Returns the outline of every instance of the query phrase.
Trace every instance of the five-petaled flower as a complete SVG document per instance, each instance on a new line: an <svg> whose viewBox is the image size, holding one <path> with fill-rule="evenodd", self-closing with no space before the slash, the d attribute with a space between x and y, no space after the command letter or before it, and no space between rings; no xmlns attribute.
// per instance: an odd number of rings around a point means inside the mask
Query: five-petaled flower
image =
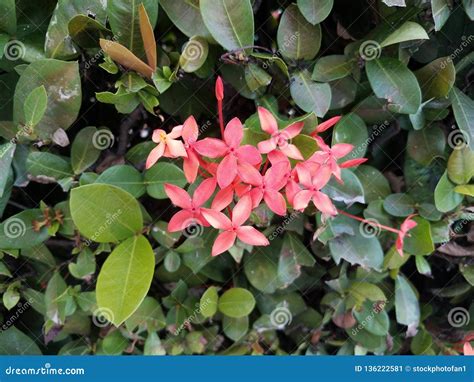
<svg viewBox="0 0 474 382"><path fill-rule="evenodd" d="M221 212L210 209L202 209L202 213L211 226L222 231L218 236L212 247L212 256L216 256L228 250L234 245L236 238L247 244L259 246L264 246L269 245L269 241L263 234L253 227L248 225L246 226L242 225L249 219L252 209L252 202L249 195L244 195L236 204L232 211L232 218L230 219Z"/></svg>
<svg viewBox="0 0 474 382"><path fill-rule="evenodd" d="M182 141L178 140L177 138L181 137L182 131L182 126L175 126L170 133L166 133L163 129L158 129L154 130L152 137L153 142L158 144L150 153L146 161L146 169L148 169L152 166L157 162L159 158L163 156L172 158L181 157L187 157L186 150Z"/></svg>

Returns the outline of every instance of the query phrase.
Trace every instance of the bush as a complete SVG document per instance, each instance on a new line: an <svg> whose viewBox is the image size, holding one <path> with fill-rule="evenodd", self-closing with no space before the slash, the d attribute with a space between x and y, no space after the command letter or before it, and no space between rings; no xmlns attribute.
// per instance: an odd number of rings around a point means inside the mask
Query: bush
<svg viewBox="0 0 474 382"><path fill-rule="evenodd" d="M472 353L474 276L473 177L474 173L473 26L474 5L471 1L361 0L300 0L293 2L250 0L153 1L85 1L67 0L34 2L3 0L0 21L1 74L0 135L0 273L3 298L0 350L1 354L449 354Z"/></svg>

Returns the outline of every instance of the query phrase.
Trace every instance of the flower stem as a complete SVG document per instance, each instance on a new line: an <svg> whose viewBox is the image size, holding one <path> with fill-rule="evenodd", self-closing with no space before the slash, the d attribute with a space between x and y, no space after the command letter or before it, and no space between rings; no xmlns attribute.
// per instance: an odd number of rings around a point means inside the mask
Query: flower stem
<svg viewBox="0 0 474 382"><path fill-rule="evenodd" d="M362 218L338 209L337 211L343 215L347 216L353 219L370 225L374 225L382 229L398 234L400 233L400 230L390 227L380 224L379 223L375 221Z"/></svg>
<svg viewBox="0 0 474 382"><path fill-rule="evenodd" d="M221 137L224 138L224 127L223 108L223 104L222 100L217 99L218 108L219 124L220 125Z"/></svg>

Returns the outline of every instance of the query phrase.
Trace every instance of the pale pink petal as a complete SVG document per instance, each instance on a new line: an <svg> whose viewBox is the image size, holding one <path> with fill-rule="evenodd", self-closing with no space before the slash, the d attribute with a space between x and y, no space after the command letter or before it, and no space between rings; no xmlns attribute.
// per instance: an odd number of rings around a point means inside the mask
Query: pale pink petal
<svg viewBox="0 0 474 382"><path fill-rule="evenodd" d="M251 226L242 226L237 229L237 237L243 242L247 244L258 246L265 246L269 245L268 239L258 230Z"/></svg>
<svg viewBox="0 0 474 382"><path fill-rule="evenodd" d="M216 158L224 156L228 152L228 147L225 142L219 139L213 138L205 138L198 141L193 146L196 151L201 155L211 158Z"/></svg>
<svg viewBox="0 0 474 382"><path fill-rule="evenodd" d="M212 202L211 207L213 210L220 211L227 207L233 200L234 193L233 188L232 186L229 186L219 191L218 191Z"/></svg>
<svg viewBox="0 0 474 382"><path fill-rule="evenodd" d="M317 136L315 137L314 137L317 142L320 149L326 152L328 152L330 151L330 147L326 144L322 138L318 136Z"/></svg>
<svg viewBox="0 0 474 382"><path fill-rule="evenodd" d="M323 214L332 216L337 215L337 211L330 198L325 194L321 192L314 192L312 198L313 202L317 209L321 211Z"/></svg>
<svg viewBox="0 0 474 382"><path fill-rule="evenodd" d="M258 186L262 185L263 180L261 175L259 171L254 167L251 165L247 163L243 163L238 165L238 174L242 182L253 185L254 186Z"/></svg>
<svg viewBox="0 0 474 382"><path fill-rule="evenodd" d="M183 159L183 168L185 176L188 182L189 183L193 183L196 179L199 167L199 161L196 155L193 150L189 150L187 151L188 157Z"/></svg>
<svg viewBox="0 0 474 382"><path fill-rule="evenodd" d="M240 183L239 183L234 186L234 190L237 196L240 197L245 194L249 191L251 190L252 186L246 184Z"/></svg>
<svg viewBox="0 0 474 382"><path fill-rule="evenodd" d="M301 153L300 151L295 145L291 144L287 144L286 146L280 147L280 149L287 157L298 160L304 160L304 158Z"/></svg>
<svg viewBox="0 0 474 382"><path fill-rule="evenodd" d="M343 157L350 153L353 150L354 146L350 144L344 143L340 143L331 147L331 153L338 159Z"/></svg>
<svg viewBox="0 0 474 382"><path fill-rule="evenodd" d="M164 190L168 197L174 205L184 209L188 209L192 208L191 198L186 191L179 187L175 185L166 183L164 186Z"/></svg>
<svg viewBox="0 0 474 382"><path fill-rule="evenodd" d="M304 122L296 122L283 129L282 132L285 137L292 138L293 138L300 134L304 126Z"/></svg>
<svg viewBox="0 0 474 382"><path fill-rule="evenodd" d="M214 243L212 249L212 256L216 256L226 251L231 248L234 244L237 236L236 232L229 231L225 231L220 234L219 234Z"/></svg>
<svg viewBox="0 0 474 382"><path fill-rule="evenodd" d="M159 158L163 156L165 150L165 146L163 142L160 142L157 147L156 147L152 150L151 151L147 158L146 163L146 169L148 169L154 165L158 160Z"/></svg>
<svg viewBox="0 0 474 382"><path fill-rule="evenodd" d="M193 143L197 141L199 132L198 126L196 121L194 117L190 115L186 120L183 125L182 132L182 136L185 142L189 143Z"/></svg>
<svg viewBox="0 0 474 382"><path fill-rule="evenodd" d="M204 217L209 224L213 227L217 229L227 230L227 229L231 228L232 224L229 218L221 212L217 211L211 209L201 208L201 212Z"/></svg>
<svg viewBox="0 0 474 382"><path fill-rule="evenodd" d="M260 188L253 188L249 193L250 196L252 200L252 208L256 208L261 202L263 198L264 193L262 189Z"/></svg>
<svg viewBox="0 0 474 382"><path fill-rule="evenodd" d="M208 178L203 181L195 190L193 195L193 199L194 207L199 207L203 205L210 198L214 192L216 187L216 182L214 178Z"/></svg>
<svg viewBox="0 0 474 382"><path fill-rule="evenodd" d="M168 231L171 232L177 232L185 230L187 227L193 224L193 222L196 222L197 220L193 218L193 213L188 210L182 210L173 215L168 224Z"/></svg>
<svg viewBox="0 0 474 382"><path fill-rule="evenodd" d="M175 126L167 136L171 139L175 139L181 137L182 133L183 125L177 125L179 126Z"/></svg>
<svg viewBox="0 0 474 382"><path fill-rule="evenodd" d="M294 180L290 179L287 184L285 188L285 191L286 197L291 206L292 204L293 206L293 201L296 194L301 190L297 183Z"/></svg>
<svg viewBox="0 0 474 382"><path fill-rule="evenodd" d="M308 190L302 190L297 193L294 197L293 202L293 206L295 210L303 211L308 205L313 195L313 192Z"/></svg>
<svg viewBox="0 0 474 382"><path fill-rule="evenodd" d="M172 139L168 139L166 143L168 149L172 157L187 157L187 153L185 148L183 142L176 140Z"/></svg>
<svg viewBox="0 0 474 382"><path fill-rule="evenodd" d="M331 175L331 169L327 166L321 166L315 176L313 178L313 185L316 189L320 190L321 189L329 182Z"/></svg>
<svg viewBox="0 0 474 382"><path fill-rule="evenodd" d="M296 167L297 172L299 181L304 187L309 188L312 186L312 181L311 174L306 165L303 165Z"/></svg>
<svg viewBox="0 0 474 382"><path fill-rule="evenodd" d="M260 142L259 142L257 146L260 153L262 154L266 154L271 152L276 149L277 146L276 141L275 139L271 138Z"/></svg>
<svg viewBox="0 0 474 382"><path fill-rule="evenodd" d="M217 169L217 181L221 189L226 187L232 183L237 175L237 160L236 156L230 154L225 156L219 165Z"/></svg>
<svg viewBox="0 0 474 382"><path fill-rule="evenodd" d="M268 160L273 164L275 164L279 162L288 162L289 164L289 161L286 155L285 154L278 150L275 150L268 153Z"/></svg>
<svg viewBox="0 0 474 382"><path fill-rule="evenodd" d="M403 256L403 249L404 239L404 235L403 233L399 233L399 234L396 241L395 246L398 253L402 258Z"/></svg>
<svg viewBox="0 0 474 382"><path fill-rule="evenodd" d="M261 156L257 148L253 146L249 145L243 145L237 149L236 154L240 162L245 162L255 166L260 164L262 160Z"/></svg>
<svg viewBox="0 0 474 382"><path fill-rule="evenodd" d="M469 342L465 342L463 348L463 353L464 355L468 355L473 356L474 354L474 350L470 343Z"/></svg>
<svg viewBox="0 0 474 382"><path fill-rule="evenodd" d="M287 174L290 169L290 164L287 162L279 162L271 166L271 168L267 170L264 177L265 185L270 188L277 191L283 188L287 182Z"/></svg>
<svg viewBox="0 0 474 382"><path fill-rule="evenodd" d="M278 192L271 190L269 190L264 193L264 200L270 210L274 212L275 214L283 216L286 214L286 202L282 194Z"/></svg>
<svg viewBox="0 0 474 382"><path fill-rule="evenodd" d="M271 135L278 131L278 127L277 122L275 118L270 111L262 107L258 107L257 109L262 130L266 132Z"/></svg>
<svg viewBox="0 0 474 382"><path fill-rule="evenodd" d="M164 130L160 129L155 129L153 132L152 137L152 141L156 143L158 143L162 142L161 138L164 134L166 137L166 133Z"/></svg>
<svg viewBox="0 0 474 382"><path fill-rule="evenodd" d="M235 227L240 226L248 219L251 213L252 207L252 201L250 195L244 195L237 203L233 209L232 214L232 222Z"/></svg>
<svg viewBox="0 0 474 382"><path fill-rule="evenodd" d="M224 139L228 146L237 149L240 145L243 138L243 127L241 122L236 116L227 124L224 133Z"/></svg>

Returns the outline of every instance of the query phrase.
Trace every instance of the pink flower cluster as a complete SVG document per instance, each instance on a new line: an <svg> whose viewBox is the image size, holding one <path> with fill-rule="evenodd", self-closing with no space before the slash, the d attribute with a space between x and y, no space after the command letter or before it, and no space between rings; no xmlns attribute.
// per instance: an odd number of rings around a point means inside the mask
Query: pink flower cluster
<svg viewBox="0 0 474 382"><path fill-rule="evenodd" d="M244 225L253 210L263 203L276 214L284 217L290 207L301 212L312 202L317 209L327 216L335 216L337 211L330 198L321 191L333 175L341 183L341 168L355 166L362 163L367 159L363 158L338 163L338 160L350 153L354 146L348 144L336 144L330 148L317 134L326 130L338 122L339 116L317 126L312 136L318 144L320 150L306 160L300 151L291 141L301 133L304 122L296 122L283 129L279 129L275 117L265 108L259 107L258 112L261 128L268 136L266 140L258 143L257 147L242 143L244 135L244 127L238 118L231 119L224 128L222 113L223 87L222 80L218 78L216 85L222 139L212 138L199 139L199 129L194 117L190 116L182 125L174 127L169 133L159 129L154 131L152 139L158 145L150 153L146 163L146 168L153 166L161 157L174 158L183 158L183 169L188 183L194 183L198 178L200 183L191 195L183 189L171 184L165 184L165 191L173 204L181 208L171 219L168 226L170 232L181 231L194 224L213 227L221 231L212 248L212 256L219 255L233 246L237 238L243 242L251 245L262 246L268 245L269 241L261 232L249 225ZM214 194L210 208L203 207ZM265 162L261 156L266 156Z"/></svg>

